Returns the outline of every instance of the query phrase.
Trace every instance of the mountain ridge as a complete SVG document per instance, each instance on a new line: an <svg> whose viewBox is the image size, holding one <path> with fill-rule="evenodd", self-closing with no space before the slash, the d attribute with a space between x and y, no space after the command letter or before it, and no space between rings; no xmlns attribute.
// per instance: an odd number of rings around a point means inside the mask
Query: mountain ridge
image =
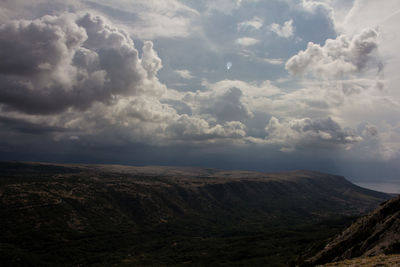
<svg viewBox="0 0 400 267"><path fill-rule="evenodd" d="M65 170L76 171L102 171L120 173L126 173L142 175L148 175L152 176L157 175L165 175L169 176L174 175L184 175L190 177L198 177L233 178L248 179L255 178L259 179L264 178L271 179L276 178L283 179L305 177L313 178L330 176L341 177L350 182L343 175L330 174L318 171L302 169L283 171L267 172L259 171L237 170L229 170L214 168L183 166L146 165L142 166L115 164L96 164L74 163L56 163L48 162L26 161L0 161L0 168L4 171L5 167L16 166L22 166L25 172L28 166L36 167L40 166L45 168L37 168L41 171L45 171L47 166L51 172L54 167L65 168ZM364 188L374 192L380 192L375 190Z"/></svg>

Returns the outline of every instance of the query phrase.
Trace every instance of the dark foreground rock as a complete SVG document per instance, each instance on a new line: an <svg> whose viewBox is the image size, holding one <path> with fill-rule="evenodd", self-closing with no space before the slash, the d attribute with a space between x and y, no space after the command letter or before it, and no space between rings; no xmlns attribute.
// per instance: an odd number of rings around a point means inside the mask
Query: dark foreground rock
<svg viewBox="0 0 400 267"><path fill-rule="evenodd" d="M359 219L339 235L327 244L325 248L308 261L313 264L321 264L329 262L333 262L363 256L373 256L381 254L389 254L400 253L400 196L381 204L378 208L369 214Z"/></svg>

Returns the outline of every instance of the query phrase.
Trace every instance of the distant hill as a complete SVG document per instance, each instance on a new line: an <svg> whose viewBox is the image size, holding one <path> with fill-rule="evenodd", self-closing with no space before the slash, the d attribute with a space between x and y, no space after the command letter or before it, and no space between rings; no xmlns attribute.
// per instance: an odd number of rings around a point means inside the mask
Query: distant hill
<svg viewBox="0 0 400 267"><path fill-rule="evenodd" d="M339 235L329 242L323 250L310 259L310 263L319 264L353 258L363 256L373 256L385 253L386 254L400 253L400 196L399 196L382 204L374 211L356 221Z"/></svg>
<svg viewBox="0 0 400 267"><path fill-rule="evenodd" d="M298 257L306 247L315 242L319 242L340 231L350 220L374 208L383 201L390 199L389 195L362 188L351 183L343 177L316 172L302 171L267 173L182 167L139 167L111 165L61 164L10 162L0 162L0 261L10 266L23 264L54 265L156 265L170 265L188 263L197 263L205 265L259 264L268 265L274 262L274 266L286 266Z"/></svg>

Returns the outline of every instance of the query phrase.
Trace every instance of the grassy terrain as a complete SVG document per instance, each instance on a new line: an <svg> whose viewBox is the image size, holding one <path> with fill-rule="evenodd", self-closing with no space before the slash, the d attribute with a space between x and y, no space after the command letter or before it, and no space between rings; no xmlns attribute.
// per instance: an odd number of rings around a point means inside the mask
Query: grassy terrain
<svg viewBox="0 0 400 267"><path fill-rule="evenodd" d="M338 262L331 263L323 265L318 265L320 266L331 267L335 266L340 267L354 266L373 267L389 267L400 266L400 255L398 254L389 255L385 255L381 254L383 255L379 255L371 257L362 257L353 259L345 260Z"/></svg>
<svg viewBox="0 0 400 267"><path fill-rule="evenodd" d="M297 261L305 252L322 245L324 240L339 232L357 216L375 207L390 196L354 186L342 177L312 172L294 172L274 174L266 174L247 172L230 172L214 170L187 168L140 167L77 165L61 165L30 163L0 163L0 228L0 261L7 266L38 265L42 266L133 265L214 265L218 266L248 265L286 266Z"/></svg>

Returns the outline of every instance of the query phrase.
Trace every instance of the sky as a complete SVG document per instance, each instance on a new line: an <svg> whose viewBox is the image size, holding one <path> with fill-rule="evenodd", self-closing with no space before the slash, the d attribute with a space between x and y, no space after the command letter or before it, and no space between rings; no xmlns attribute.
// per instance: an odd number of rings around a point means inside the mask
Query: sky
<svg viewBox="0 0 400 267"><path fill-rule="evenodd" d="M172 165L267 171L307 169L340 174L353 181L374 184L400 184L400 99L399 52L400 2L396 0L188 0L35 0L2 0L0 4L0 160L11 160L142 165Z"/></svg>

